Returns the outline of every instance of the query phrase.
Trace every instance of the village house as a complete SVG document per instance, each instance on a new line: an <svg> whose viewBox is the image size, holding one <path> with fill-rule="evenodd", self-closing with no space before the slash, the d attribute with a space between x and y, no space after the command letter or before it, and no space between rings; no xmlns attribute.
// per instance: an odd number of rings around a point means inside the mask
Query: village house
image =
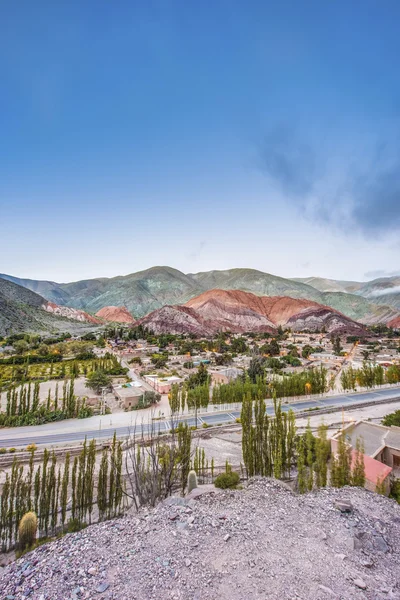
<svg viewBox="0 0 400 600"><path fill-rule="evenodd" d="M361 440L364 446L364 457L366 477L366 488L375 491L378 483L383 484L388 495L390 488L390 483L391 477L400 478L400 427L388 427L363 421L349 424L342 430L345 436L345 442L353 448L353 456L357 438ZM337 452L338 442L341 432L339 432L331 438L331 446L333 454Z"/></svg>
<svg viewBox="0 0 400 600"><path fill-rule="evenodd" d="M241 369L234 367L223 367L219 369L215 368L208 371L210 376L211 376L211 380L212 384L226 384L235 379L239 376L243 374L243 372Z"/></svg>
<svg viewBox="0 0 400 600"><path fill-rule="evenodd" d="M113 390L115 398L119 403L122 408L127 410L134 407L138 405L141 398L142 398L144 391L142 387L136 387L128 385L122 385L120 386L116 386Z"/></svg>

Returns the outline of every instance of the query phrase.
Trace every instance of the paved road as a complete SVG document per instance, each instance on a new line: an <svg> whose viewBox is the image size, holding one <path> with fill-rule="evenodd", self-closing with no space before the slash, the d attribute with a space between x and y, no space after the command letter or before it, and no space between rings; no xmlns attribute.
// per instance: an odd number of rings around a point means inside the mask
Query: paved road
<svg viewBox="0 0 400 600"><path fill-rule="evenodd" d="M85 438L103 440L111 438L116 430L117 437L126 437L135 430L136 434L148 433L152 426L156 431L162 432L171 430L172 424L171 417L149 423L142 417L137 413L131 412L79 420L71 420L37 426L33 426L17 428L7 428L0 430L0 447L26 446L31 443L48 445L64 444L82 442ZM313 399L307 399L282 405L282 410L287 411L291 408L297 412L309 409L336 407L345 409L367 402L400 399L400 387L359 393ZM218 412L199 413L197 420L198 427L205 423L212 425L233 423L240 415L240 409L231 409ZM182 421L187 422L190 426L197 424L193 415L175 418L175 423ZM273 407L268 404L267 409L267 414L273 414Z"/></svg>

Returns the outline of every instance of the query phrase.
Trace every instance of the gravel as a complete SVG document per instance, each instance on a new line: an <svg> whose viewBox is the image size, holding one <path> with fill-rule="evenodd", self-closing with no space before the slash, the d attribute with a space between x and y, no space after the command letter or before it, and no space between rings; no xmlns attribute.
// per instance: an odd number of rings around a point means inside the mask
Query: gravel
<svg viewBox="0 0 400 600"><path fill-rule="evenodd" d="M400 506L387 498L357 488L328 489L302 496L295 495L282 483L269 479L252 479L244 490L208 493L195 499L170 498L153 510L144 510L117 520L101 523L42 546L6 567L0 577L0 600L80 600L84 599L103 600L253 600L368 599L373 600L400 599Z"/></svg>

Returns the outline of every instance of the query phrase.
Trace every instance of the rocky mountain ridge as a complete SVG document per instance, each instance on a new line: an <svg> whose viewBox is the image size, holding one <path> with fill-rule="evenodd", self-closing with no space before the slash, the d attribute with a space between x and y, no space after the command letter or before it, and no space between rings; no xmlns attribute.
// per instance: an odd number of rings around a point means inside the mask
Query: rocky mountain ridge
<svg viewBox="0 0 400 600"><path fill-rule="evenodd" d="M293 494L284 483L268 479L253 479L241 490L203 494L195 499L172 497L150 510L144 509L120 519L103 522L39 547L5 568L0 576L1 597L16 600L54 600L98 598L104 600L262 600L393 600L400 599L400 507L395 501L360 488L328 488L303 495Z"/></svg>
<svg viewBox="0 0 400 600"><path fill-rule="evenodd" d="M208 291L189 301L183 306L167 306L152 312L137 322L158 334L165 333L189 333L206 336L214 335L220 331L231 331L235 333L243 333L248 331L273 333L277 331L279 325L296 330L320 330L324 327L327 332L336 334L361 333L363 329L362 325L353 321L342 314L330 308L308 300L283 297L264 297L238 290L225 290L217 289Z"/></svg>

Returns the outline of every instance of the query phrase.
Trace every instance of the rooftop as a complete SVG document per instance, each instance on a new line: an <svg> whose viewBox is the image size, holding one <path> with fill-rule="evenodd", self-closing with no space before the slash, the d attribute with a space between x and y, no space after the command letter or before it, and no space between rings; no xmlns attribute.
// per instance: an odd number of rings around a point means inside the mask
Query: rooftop
<svg viewBox="0 0 400 600"><path fill-rule="evenodd" d="M355 447L357 438L362 438L364 445L364 451L366 455L373 457L377 454L379 450L386 446L400 450L400 427L388 427L363 421L359 421L353 425L348 426L345 430L346 441L353 447Z"/></svg>

